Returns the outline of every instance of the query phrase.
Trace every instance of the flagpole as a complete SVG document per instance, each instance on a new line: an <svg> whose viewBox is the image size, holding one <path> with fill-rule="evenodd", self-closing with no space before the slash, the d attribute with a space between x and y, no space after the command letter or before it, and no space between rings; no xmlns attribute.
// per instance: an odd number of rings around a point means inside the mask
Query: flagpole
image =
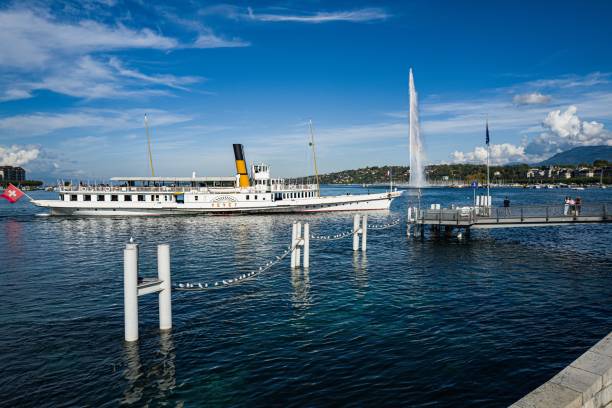
<svg viewBox="0 0 612 408"><path fill-rule="evenodd" d="M491 208L490 187L490 139L488 127L488 120L487 118L486 131L487 137L486 141L487 147L487 206Z"/></svg>
<svg viewBox="0 0 612 408"><path fill-rule="evenodd" d="M148 125L148 118L146 112L144 116L144 121L146 132L147 140L148 152L150 168L152 176L153 177L155 177L154 169L153 164L151 146L151 142Z"/></svg>
<svg viewBox="0 0 612 408"><path fill-rule="evenodd" d="M314 137L313 129L312 124L312 120L309 120L309 127L311 139L310 141L310 145L312 149L313 159L314 168L315 172L315 178L317 186L317 196L320 197L320 186L319 177L316 159L316 155Z"/></svg>
<svg viewBox="0 0 612 408"><path fill-rule="evenodd" d="M487 196L490 197L490 147L491 146L487 145ZM488 201L491 198L487 198Z"/></svg>

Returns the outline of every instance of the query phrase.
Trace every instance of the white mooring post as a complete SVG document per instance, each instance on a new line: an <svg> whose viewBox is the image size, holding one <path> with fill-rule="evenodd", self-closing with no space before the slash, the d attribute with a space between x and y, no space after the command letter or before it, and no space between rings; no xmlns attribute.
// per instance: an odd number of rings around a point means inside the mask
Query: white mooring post
<svg viewBox="0 0 612 408"><path fill-rule="evenodd" d="M411 229L412 211L412 207L408 207L407 212L407 228L406 233L409 238L411 235Z"/></svg>
<svg viewBox="0 0 612 408"><path fill-rule="evenodd" d="M367 215L363 215L361 222L361 228L360 225L360 215L356 214L354 217L353 228L353 251L359 251L359 234L361 234L362 251L366 251L367 247Z"/></svg>
<svg viewBox="0 0 612 408"><path fill-rule="evenodd" d="M138 244L127 244L124 250L124 337L126 342L132 342L137 341L139 337L138 330L138 297L151 293L159 293L158 297L159 305L159 326L161 331L166 331L172 329L171 289L170 250L168 244L164 244L158 245L158 274L157 278L144 278L140 284L138 281Z"/></svg>
<svg viewBox="0 0 612 408"><path fill-rule="evenodd" d="M367 248L367 221L368 217L366 213L362 219L362 226L361 230L362 238L362 252L366 252Z"/></svg>
<svg viewBox="0 0 612 408"><path fill-rule="evenodd" d="M301 232L302 234L302 223L298 221L297 226L296 234L297 242L297 246L295 251L296 257L296 267L300 267L301 259L301 251L300 247L302 244L303 246Z"/></svg>
<svg viewBox="0 0 612 408"><path fill-rule="evenodd" d="M125 341L132 342L138 340L138 250L136 244L127 244L124 250L124 329Z"/></svg>
<svg viewBox="0 0 612 408"><path fill-rule="evenodd" d="M159 328L163 331L170 330L172 327L171 293L171 280L170 257L170 250L168 244L158 245L158 279L161 283L159 284L160 288L159 297Z"/></svg>
<svg viewBox="0 0 612 408"><path fill-rule="evenodd" d="M300 265L300 261L301 253L300 246L304 248L303 257L303 264L304 268L309 268L309 224L305 222L304 226L303 235L302 234L302 222L294 222L292 232L292 242L291 247L293 250L291 256L291 268L298 268Z"/></svg>
<svg viewBox="0 0 612 408"><path fill-rule="evenodd" d="M291 268L295 268L296 266L296 253L295 248L296 250L297 232L297 222L293 222L292 227L291 249Z"/></svg>
<svg viewBox="0 0 612 408"><path fill-rule="evenodd" d="M359 247L359 235L358 237L359 231L360 218L359 214L355 214L354 216L353 229L353 251L358 251Z"/></svg>
<svg viewBox="0 0 612 408"><path fill-rule="evenodd" d="M310 267L309 266L309 241L310 237L309 230L309 223L305 223L304 225L303 246L304 249L303 254L303 265L305 269Z"/></svg>

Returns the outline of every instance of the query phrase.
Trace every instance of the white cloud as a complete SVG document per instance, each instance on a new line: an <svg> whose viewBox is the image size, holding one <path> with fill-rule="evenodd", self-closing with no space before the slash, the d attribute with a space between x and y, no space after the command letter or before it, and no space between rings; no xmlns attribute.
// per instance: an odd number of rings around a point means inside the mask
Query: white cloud
<svg viewBox="0 0 612 408"><path fill-rule="evenodd" d="M111 57L108 63L108 65L116 70L118 75L128 78L132 78L137 80L155 84L163 85L168 87L185 90L187 89L183 85L193 84L200 81L202 78L191 76L186 76L178 77L170 74L160 75L148 75L135 70L126 68L120 60L115 57Z"/></svg>
<svg viewBox="0 0 612 408"><path fill-rule="evenodd" d="M576 106L571 105L565 111L557 110L550 111L543 120L542 125L545 131L530 140L526 139L519 145L507 143L490 145L491 161L494 164L505 164L513 162L533 162L540 161L555 154L578 146L607 145L612 146L612 133L605 129L604 124L594 121L583 121L578 117ZM485 147L476 147L473 151L469 152L456 151L451 154L453 161L459 163L473 162L478 163L485 163L487 151Z"/></svg>
<svg viewBox="0 0 612 408"><path fill-rule="evenodd" d="M128 66L116 57L99 55L130 49L154 49L164 51L181 48L210 48L247 46L249 44L238 39L226 39L216 35L210 30L198 24L199 36L192 44L184 44L175 39L145 28L133 29L120 24L109 25L86 19L79 20L77 15L69 21L63 21L50 14L32 10L12 8L0 10L0 74L0 102L31 98L37 90L46 90L75 97L88 99L162 95L171 94L167 88L186 91L188 86L203 79L192 76L177 76L166 74L146 73Z"/></svg>
<svg viewBox="0 0 612 408"><path fill-rule="evenodd" d="M36 147L27 147L21 146L13 145L9 147L0 146L0 165L17 166L22 166L36 159L39 155L40 149Z"/></svg>
<svg viewBox="0 0 612 408"><path fill-rule="evenodd" d="M609 73L594 72L583 76L575 75L566 75L559 78L547 79L541 79L527 82L521 85L530 88L536 88L540 89L544 88L555 89L561 89L580 88L591 87L597 85L601 85L610 83L611 74Z"/></svg>
<svg viewBox="0 0 612 408"><path fill-rule="evenodd" d="M608 145L612 147L612 133L606 129L603 124L595 121L583 121L577 114L577 107L573 105L568 107L565 111L557 110L551 111L546 117L543 122L546 131L535 137L526 147L526 153L534 155L551 155L578 146Z"/></svg>
<svg viewBox="0 0 612 408"><path fill-rule="evenodd" d="M518 146L508 143L504 143L502 144L492 144L490 147L490 160L492 164L505 164L515 162L522 162L526 160L525 150L523 146ZM486 162L487 155L487 151L485 147L476 147L472 152L464 152L456 151L452 153L453 162L458 163L482 163Z"/></svg>
<svg viewBox="0 0 612 408"><path fill-rule="evenodd" d="M80 55L92 52L121 50L137 48L146 48L166 50L179 47L179 43L174 39L157 34L148 29L134 30L121 25L113 26L107 26L91 20L83 20L77 23L71 23L61 22L48 15L37 14L30 10L7 9L0 11L0 42L3 46L0 55L0 66L18 68L26 71L42 68L50 61L56 60L60 56Z"/></svg>
<svg viewBox="0 0 612 408"><path fill-rule="evenodd" d="M52 114L48 113L36 113L6 117L0 119L0 137L4 135L12 138L16 136L27 137L48 134L59 130L93 128L99 131L103 132L144 128L143 119L146 112L149 117L149 126L154 127L165 126L190 121L192 117L160 110L150 109L107 110L101 109L84 109L79 111Z"/></svg>
<svg viewBox="0 0 612 408"><path fill-rule="evenodd" d="M581 121L576 114L577 110L576 106L570 106L565 112L561 112L561 110L555 110L550 112L544 120L543 123L553 132L562 138L575 137L581 133Z"/></svg>
<svg viewBox="0 0 612 408"><path fill-rule="evenodd" d="M265 12L255 12L251 7L243 8L232 5L223 4L211 6L204 8L199 11L199 15L219 15L236 20L247 20L265 22L293 22L300 23L317 24L333 22L353 22L357 23L379 21L385 20L391 16L384 10L380 8L364 8L352 10L304 12L281 13Z"/></svg>
<svg viewBox="0 0 612 408"><path fill-rule="evenodd" d="M211 32L205 33L200 33L197 38L194 44L193 48L224 48L243 47L247 47L251 44L238 38L227 39L216 35Z"/></svg>
<svg viewBox="0 0 612 408"><path fill-rule="evenodd" d="M89 99L148 96L155 95L166 95L170 93L164 87L186 91L186 86L203 80L203 78L191 76L157 75L149 75L136 70L127 68L116 56L106 60L96 59L89 55L85 55L67 64L49 71L41 78L37 80L20 80L12 81L7 89L0 96L0 100L12 100L28 98L37 90L47 90L62 94L80 98Z"/></svg>
<svg viewBox="0 0 612 408"><path fill-rule="evenodd" d="M348 11L321 12L298 14L272 14L270 13L256 14L249 6L248 13L249 18L256 21L271 22L292 22L316 24L341 21L348 22L364 22L386 20L389 16L384 10L377 8L366 8Z"/></svg>
<svg viewBox="0 0 612 408"><path fill-rule="evenodd" d="M532 92L534 93L518 94L513 97L513 102L518 105L545 104L551 102L551 96L544 95L538 92Z"/></svg>

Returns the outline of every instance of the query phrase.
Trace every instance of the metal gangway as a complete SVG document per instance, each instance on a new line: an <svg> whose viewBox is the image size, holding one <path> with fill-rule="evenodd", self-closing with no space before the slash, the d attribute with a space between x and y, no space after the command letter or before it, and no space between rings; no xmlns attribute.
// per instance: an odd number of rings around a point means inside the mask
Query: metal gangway
<svg viewBox="0 0 612 408"><path fill-rule="evenodd" d="M590 203L576 206L570 205L536 205L501 207L489 207L485 206L469 207L441 208L435 205L428 209L421 209L414 207L408 208L408 226L415 226L417 231L422 232L423 227L427 225L437 228L444 227L448 229L455 227L470 229L471 228L485 229L490 228L532 227L612 222L612 203Z"/></svg>

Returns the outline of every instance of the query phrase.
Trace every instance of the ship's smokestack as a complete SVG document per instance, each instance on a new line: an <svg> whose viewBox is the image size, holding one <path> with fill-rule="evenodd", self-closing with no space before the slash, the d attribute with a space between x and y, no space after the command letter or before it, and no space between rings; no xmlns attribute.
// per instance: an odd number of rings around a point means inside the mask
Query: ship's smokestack
<svg viewBox="0 0 612 408"><path fill-rule="evenodd" d="M250 183L247 171L246 163L244 157L243 144L233 144L234 156L235 156L236 170L240 177L239 182L239 187L249 187Z"/></svg>

